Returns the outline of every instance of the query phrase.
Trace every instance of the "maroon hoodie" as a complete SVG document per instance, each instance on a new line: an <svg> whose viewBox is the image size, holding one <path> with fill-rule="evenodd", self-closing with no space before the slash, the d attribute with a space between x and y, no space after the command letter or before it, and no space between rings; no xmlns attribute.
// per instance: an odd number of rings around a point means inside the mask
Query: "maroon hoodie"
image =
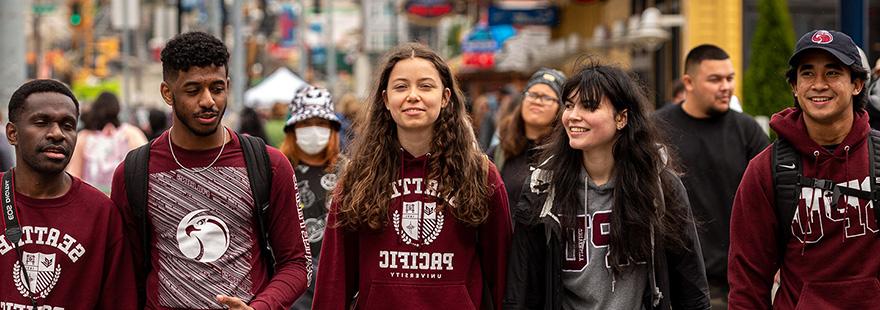
<svg viewBox="0 0 880 310"><path fill-rule="evenodd" d="M781 285L773 305L774 309L880 309L880 283L877 276L880 271L880 241L872 205L869 201L842 195L836 205L831 202L832 192L811 188L802 188L794 218L778 220L775 214L775 194L771 174L771 146L752 159L743 177L734 201L731 222L731 243L729 257L729 309L771 309L771 287L776 270L781 268ZM842 142L831 152L808 137L801 110L790 108L773 115L770 125L781 137L789 141L800 156L804 176L820 179L830 179L840 186L870 190L867 136L870 130L867 113L861 110L856 113L851 130ZM792 235L786 246L785 253L779 253L777 225L790 227Z"/></svg>
<svg viewBox="0 0 880 310"><path fill-rule="evenodd" d="M495 308L500 309L506 274L506 258L512 234L505 187L494 165L490 164L489 177L490 195L487 200L490 211L487 221L478 227L470 227L459 221L445 208L439 213L434 212L438 202L436 182L424 180L428 156L414 158L404 151L402 177L392 184L387 226L381 231L368 230L352 231L336 227L338 206L334 203L328 216L312 309L344 310L350 308L353 296L357 293L357 309L481 309L487 301L482 298L484 281L488 286Z"/></svg>

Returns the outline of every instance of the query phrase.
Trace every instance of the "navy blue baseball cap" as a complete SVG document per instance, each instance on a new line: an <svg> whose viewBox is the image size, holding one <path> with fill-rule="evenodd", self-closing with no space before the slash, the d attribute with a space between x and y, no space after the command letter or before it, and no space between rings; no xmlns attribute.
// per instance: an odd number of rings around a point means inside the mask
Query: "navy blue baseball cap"
<svg viewBox="0 0 880 310"><path fill-rule="evenodd" d="M789 60L789 65L796 68L798 59L805 51L812 49L819 49L824 50L830 53L842 63L848 67L860 61L860 57L857 46L849 36L841 32L830 30L814 30L803 35L798 41L795 47L795 51Z"/></svg>

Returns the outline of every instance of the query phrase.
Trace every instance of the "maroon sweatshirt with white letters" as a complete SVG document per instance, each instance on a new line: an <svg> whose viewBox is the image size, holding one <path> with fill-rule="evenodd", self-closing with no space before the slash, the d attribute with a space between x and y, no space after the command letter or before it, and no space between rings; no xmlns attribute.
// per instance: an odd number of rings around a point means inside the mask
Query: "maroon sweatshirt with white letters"
<svg viewBox="0 0 880 310"><path fill-rule="evenodd" d="M506 258L512 233L506 191L496 168L490 163L488 179L491 194L487 200L490 214L487 221L478 227L470 227L459 221L449 212L448 205L441 212L437 212L438 193L436 181L426 181L426 156L415 158L404 151L402 176L392 184L391 197L386 227L380 231L365 229L350 231L345 228L336 228L338 206L334 203L329 214L322 248L313 309L348 310L357 291L357 309L479 309L489 300L483 300L483 284L487 285L495 308L501 308L506 272Z"/></svg>
<svg viewBox="0 0 880 310"><path fill-rule="evenodd" d="M781 286L776 294L772 309L880 309L880 282L877 277L880 272L880 238L873 205L870 201L845 195L833 202L833 192L809 187L800 188L795 214L791 219L778 219L775 212L775 195L771 167L771 145L751 161L743 177L734 201L731 220L731 243L729 257L729 309L770 309L772 282L777 269L781 269ZM790 108L773 115L770 124L780 137L789 141L800 157L804 176L819 179L831 179L836 185L870 191L868 136L870 130L867 113L861 109L855 114L852 129L838 146L819 146L808 136L801 110ZM777 241L779 225L792 233L781 254Z"/></svg>

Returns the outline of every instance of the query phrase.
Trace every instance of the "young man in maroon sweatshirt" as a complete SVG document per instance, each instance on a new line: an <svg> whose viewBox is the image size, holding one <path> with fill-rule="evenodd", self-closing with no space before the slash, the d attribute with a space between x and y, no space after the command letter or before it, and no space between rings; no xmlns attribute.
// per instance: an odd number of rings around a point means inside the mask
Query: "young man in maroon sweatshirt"
<svg viewBox="0 0 880 310"><path fill-rule="evenodd" d="M4 228L0 237L0 309L133 309L136 305L135 283L130 251L124 240L121 218L111 200L98 190L64 171L76 144L76 130L79 113L77 100L66 86L55 80L35 80L24 84L14 92L8 105L10 122L6 125L6 133L11 145L16 147L16 168L0 175L3 206Z"/></svg>
<svg viewBox="0 0 880 310"><path fill-rule="evenodd" d="M127 227L126 236L133 248L136 260L149 259L151 268L144 283L139 283L139 294L145 294L147 309L227 309L287 310L304 291L311 275L311 260L308 243L304 240L302 214L297 202L296 184L293 169L283 154L276 149L267 147L272 173L267 229L276 264L274 275L270 275L258 243L257 220L241 144L236 134L221 124L227 101L229 77L227 73L228 51L220 40L201 31L179 35L168 42L161 55L163 66L162 97L173 110L172 127L152 142L149 155L146 215L149 227L150 257L143 257L143 237L126 195L124 163L118 167L113 178L112 199L120 209ZM143 261L136 261L135 266L143 266Z"/></svg>
<svg viewBox="0 0 880 310"><path fill-rule="evenodd" d="M771 288L778 269L782 281L772 304L773 309L880 309L880 283L878 279L880 260L874 257L880 252L879 230L872 201L839 192L851 190L871 191L871 184L868 116L864 109L865 97L864 87L867 71L860 66L858 50L849 36L835 31L815 30L801 37L789 62L790 68L786 75L791 86L796 105L773 115L770 125L780 138L788 142L801 160L788 163L772 162L774 143L751 161L744 175L734 201L731 222L731 243L729 257L730 309L771 309L771 299ZM776 196L785 194L784 190L777 191L771 176L777 165L782 169L801 169L803 178L824 179L830 182L819 182L814 186L798 185L793 193L798 196L792 218L777 218Z"/></svg>

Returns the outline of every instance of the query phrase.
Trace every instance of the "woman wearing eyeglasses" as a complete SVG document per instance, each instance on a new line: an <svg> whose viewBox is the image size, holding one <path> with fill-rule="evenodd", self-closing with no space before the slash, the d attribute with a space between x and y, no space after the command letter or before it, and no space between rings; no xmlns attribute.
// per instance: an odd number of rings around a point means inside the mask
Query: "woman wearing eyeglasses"
<svg viewBox="0 0 880 310"><path fill-rule="evenodd" d="M522 101L516 106L514 111L501 120L499 127L500 144L489 151L489 157L493 159L500 172L507 189L508 199L511 206L515 206L519 200L520 193L524 182L530 173L529 167L535 167L535 153L534 149L552 130L558 119L562 86L565 82L565 75L556 69L542 68L533 74L529 80L522 96Z"/></svg>

